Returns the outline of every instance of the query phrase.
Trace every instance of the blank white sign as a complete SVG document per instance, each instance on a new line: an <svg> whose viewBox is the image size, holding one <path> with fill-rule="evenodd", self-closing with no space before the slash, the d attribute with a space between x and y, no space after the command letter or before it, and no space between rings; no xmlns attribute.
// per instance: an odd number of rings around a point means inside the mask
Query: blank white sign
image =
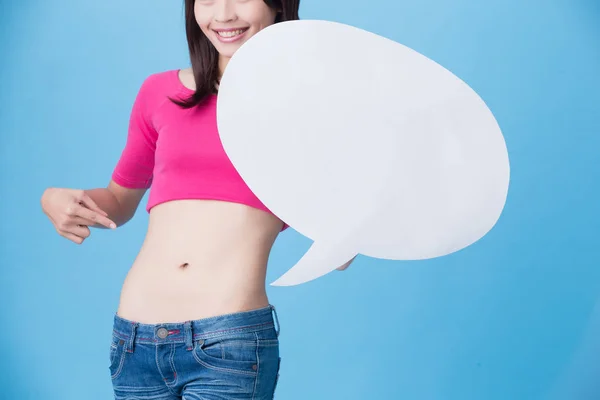
<svg viewBox="0 0 600 400"><path fill-rule="evenodd" d="M503 135L492 113L481 98L466 83L432 60L401 44L352 26L326 21L303 20L275 24L261 31L242 46L231 59L221 82L217 108L218 129L226 152L248 186L270 210L296 230L316 242L303 258L273 285L295 285L317 278L335 269L357 254L393 260L416 260L442 256L469 246L485 235L496 223L504 207L509 185L509 160Z"/></svg>

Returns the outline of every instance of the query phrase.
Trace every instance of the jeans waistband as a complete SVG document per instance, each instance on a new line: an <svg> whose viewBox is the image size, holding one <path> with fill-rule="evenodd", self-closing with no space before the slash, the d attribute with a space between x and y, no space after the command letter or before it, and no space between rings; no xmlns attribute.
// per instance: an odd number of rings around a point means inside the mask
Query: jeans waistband
<svg viewBox="0 0 600 400"><path fill-rule="evenodd" d="M277 314L274 306L269 306L259 309L176 323L145 324L123 318L115 314L114 317L113 334L124 342L126 352L133 352L135 342L154 343L171 343L178 342L187 344L188 349L192 349L192 342L196 340L213 338L237 333L254 332L266 329L276 328L277 336L279 336L280 329Z"/></svg>

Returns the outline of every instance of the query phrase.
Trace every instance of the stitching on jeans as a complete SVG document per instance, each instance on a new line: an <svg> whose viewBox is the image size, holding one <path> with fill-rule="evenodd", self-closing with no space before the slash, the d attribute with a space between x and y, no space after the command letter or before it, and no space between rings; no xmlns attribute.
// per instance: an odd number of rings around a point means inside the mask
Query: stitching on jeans
<svg viewBox="0 0 600 400"><path fill-rule="evenodd" d="M129 339L129 335L123 334L122 333L115 330L113 330L113 336L119 339L125 340L125 341Z"/></svg>
<svg viewBox="0 0 600 400"><path fill-rule="evenodd" d="M213 370L227 372L254 377L256 376L256 373L252 372L234 369L221 367L216 366L208 363L200 359L197 353L197 343L192 352L192 354L195 360L200 364L205 367Z"/></svg>
<svg viewBox="0 0 600 400"><path fill-rule="evenodd" d="M255 377L256 375L255 373L244 371L234 369L219 367L209 364L198 358L198 356L194 353L194 357L198 363L207 368L218 371L230 372L231 373L244 375L252 377Z"/></svg>
<svg viewBox="0 0 600 400"><path fill-rule="evenodd" d="M164 386L141 387L127 386L120 386L114 385L114 389L119 391L138 392L144 392L154 390L159 390L164 389ZM161 396L163 395L158 395Z"/></svg>
<svg viewBox="0 0 600 400"><path fill-rule="evenodd" d="M174 395L176 395L166 381L166 379L162 372L162 370L160 367L160 365L158 357L159 346L155 346L155 360L157 368L158 371L165 384L165 386L170 393Z"/></svg>
<svg viewBox="0 0 600 400"><path fill-rule="evenodd" d="M230 339L227 336L223 337L211 338L219 341L215 342L218 343L222 345L221 347L252 347L256 346L256 340L241 340L236 338L232 338Z"/></svg>
<svg viewBox="0 0 600 400"><path fill-rule="evenodd" d="M174 379L172 383L167 383L167 385L171 385L174 386L177 384L179 376L177 374L174 362L175 349L175 345L173 344L171 344L171 348L170 361L174 375Z"/></svg>
<svg viewBox="0 0 600 400"><path fill-rule="evenodd" d="M279 382L281 365L281 357L278 357L277 373L276 376L274 388L273 393L273 399L277 388Z"/></svg>
<svg viewBox="0 0 600 400"><path fill-rule="evenodd" d="M161 394L150 396L146 396L142 397L134 396L133 397L128 394L126 394L122 396L115 394L115 399L120 400L164 400L165 398L164 392L163 394Z"/></svg>
<svg viewBox="0 0 600 400"><path fill-rule="evenodd" d="M256 347L255 351L257 363L257 368L253 391L252 400L254 400L255 395L256 393L256 389L258 385L260 372L260 367L259 348L260 340L257 333L255 333L256 339Z"/></svg>
<svg viewBox="0 0 600 400"><path fill-rule="evenodd" d="M275 347L280 345L279 341L277 340L266 339L262 339L260 344L262 348L263 347Z"/></svg>
<svg viewBox="0 0 600 400"><path fill-rule="evenodd" d="M258 331L268 330L274 327L273 322L247 326L243 327L207 332L193 335L193 340L215 338L230 334L247 332L248 333L255 333ZM169 339L159 341L153 338L141 337L137 333L135 340L140 342L165 344L163 343L185 343L185 338ZM114 330L113 332L115 336L126 341L129 341L130 336Z"/></svg>
<svg viewBox="0 0 600 400"><path fill-rule="evenodd" d="M110 366L112 367L113 364L115 360L116 353L118 349L117 343L115 341L114 335L111 341L109 352Z"/></svg>
<svg viewBox="0 0 600 400"><path fill-rule="evenodd" d="M131 353L135 352L134 351L135 343L135 339L137 327L137 323L133 322L132 324L131 322L131 334L126 343L125 351Z"/></svg>
<svg viewBox="0 0 600 400"><path fill-rule="evenodd" d="M193 348L193 329L192 325L190 321L187 321L184 325L184 342L186 347L186 351L191 351Z"/></svg>
<svg viewBox="0 0 600 400"><path fill-rule="evenodd" d="M125 344L121 345L121 353L118 367L114 374L111 375L111 379L113 380L117 378L121 373L123 369L124 361L126 354L125 347L124 349Z"/></svg>
<svg viewBox="0 0 600 400"><path fill-rule="evenodd" d="M264 323L233 328L226 329L207 332L200 334L194 335L194 337L209 337L214 335L218 335L236 333L243 332L250 329L261 328L260 330L265 330L275 326L272 322L267 322L269 323ZM254 331L249 333L255 333Z"/></svg>

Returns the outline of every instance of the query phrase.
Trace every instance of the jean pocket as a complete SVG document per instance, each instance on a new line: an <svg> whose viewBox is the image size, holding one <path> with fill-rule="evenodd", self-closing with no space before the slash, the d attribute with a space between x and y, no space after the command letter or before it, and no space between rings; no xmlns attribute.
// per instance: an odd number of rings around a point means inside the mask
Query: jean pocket
<svg viewBox="0 0 600 400"><path fill-rule="evenodd" d="M113 334L110 346L109 357L109 368L112 380L116 379L120 374L122 370L125 356L124 345L125 347L125 341Z"/></svg>
<svg viewBox="0 0 600 400"><path fill-rule="evenodd" d="M194 357L199 364L211 369L226 373L234 373L252 376L256 376L258 368L258 357L257 353L258 345L258 340L255 334L241 334L233 336L226 336L195 341L193 352Z"/></svg>

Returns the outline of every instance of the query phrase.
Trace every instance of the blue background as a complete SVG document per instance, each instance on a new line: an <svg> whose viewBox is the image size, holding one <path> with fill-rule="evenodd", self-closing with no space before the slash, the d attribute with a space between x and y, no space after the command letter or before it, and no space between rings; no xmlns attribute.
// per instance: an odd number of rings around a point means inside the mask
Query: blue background
<svg viewBox="0 0 600 400"><path fill-rule="evenodd" d="M282 329L282 374L277 395L278 399L560 399L600 399L600 154L600 3L596 0L453 0L394 1L390 0L302 0L301 18L334 20L366 29L409 46L440 63L471 85L489 105L503 130L511 159L511 186L505 211L496 227L477 244L450 256L423 262L395 262L359 257L351 268L298 287L268 287L271 300L278 308ZM40 209L39 199L46 186L89 188L106 186L123 145L131 105L142 80L153 72L188 66L181 1L152 0L104 1L0 1L0 294L1 298L0 397L4 399L90 400L111 398L108 355L113 313L117 306L121 283L142 242L148 215L141 209L133 221L115 232L97 231L80 247L58 236ZM273 251L268 275L269 283L286 271L310 247L310 241L290 229L280 236Z"/></svg>

